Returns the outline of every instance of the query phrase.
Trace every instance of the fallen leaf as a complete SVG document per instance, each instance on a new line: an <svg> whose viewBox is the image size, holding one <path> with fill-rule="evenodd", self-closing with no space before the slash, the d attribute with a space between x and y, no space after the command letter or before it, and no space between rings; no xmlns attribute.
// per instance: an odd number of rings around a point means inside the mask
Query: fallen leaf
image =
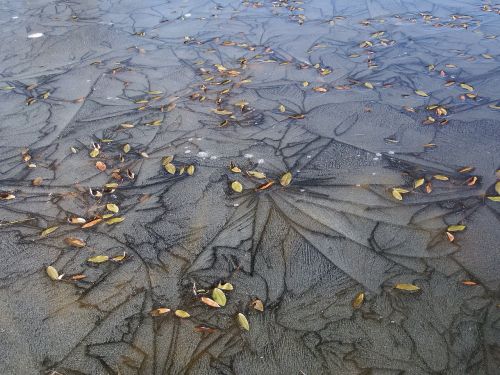
<svg viewBox="0 0 500 375"><path fill-rule="evenodd" d="M49 227L42 231L40 235L43 237L44 237L52 233L60 227L58 226L51 226L53 227Z"/></svg>
<svg viewBox="0 0 500 375"><path fill-rule="evenodd" d="M222 307L217 303L217 302L210 298L206 297L201 297L201 301L205 304L211 307L218 308Z"/></svg>
<svg viewBox="0 0 500 375"><path fill-rule="evenodd" d="M98 156L100 152L101 151L97 148L95 148L91 150L89 154L90 156L90 157L94 158Z"/></svg>
<svg viewBox="0 0 500 375"><path fill-rule="evenodd" d="M176 167L171 163L168 163L164 165L165 170L170 174L174 175L176 171Z"/></svg>
<svg viewBox="0 0 500 375"><path fill-rule="evenodd" d="M421 90L415 90L415 93L420 96L424 97L428 97L429 95L425 92Z"/></svg>
<svg viewBox="0 0 500 375"><path fill-rule="evenodd" d="M446 176L442 175L437 174L439 175L434 175L433 177L437 180L443 181L447 181L450 179Z"/></svg>
<svg viewBox="0 0 500 375"><path fill-rule="evenodd" d="M92 227L97 224L101 222L102 220L102 218L97 218L93 220L81 226L83 227L80 227L84 229Z"/></svg>
<svg viewBox="0 0 500 375"><path fill-rule="evenodd" d="M217 287L218 288L222 290L231 291L234 289L233 285L230 283L225 283L223 284L219 283Z"/></svg>
<svg viewBox="0 0 500 375"><path fill-rule="evenodd" d="M413 284L404 283L400 283L398 284L397 284L393 287L396 289L413 292L421 290L419 289L421 288Z"/></svg>
<svg viewBox="0 0 500 375"><path fill-rule="evenodd" d="M126 219L123 217L115 217L113 218L112 218L106 221L107 224L110 225L120 223L124 221Z"/></svg>
<svg viewBox="0 0 500 375"><path fill-rule="evenodd" d="M153 309L150 313L151 316L156 317L166 314L171 311L171 310L165 307L161 307L159 308Z"/></svg>
<svg viewBox="0 0 500 375"><path fill-rule="evenodd" d="M85 247L86 245L86 243L82 240L78 238L72 237L68 237L64 239L64 242L69 246L80 248Z"/></svg>
<svg viewBox="0 0 500 375"><path fill-rule="evenodd" d="M255 310L263 312L264 311L264 307L263 302L259 299L254 299L251 303L252 308L256 309Z"/></svg>
<svg viewBox="0 0 500 375"><path fill-rule="evenodd" d="M110 203L109 202L106 206L106 209L114 213L118 213L119 212L119 208L116 204Z"/></svg>
<svg viewBox="0 0 500 375"><path fill-rule="evenodd" d="M0 200L10 200L15 199L15 195L7 192L0 192Z"/></svg>
<svg viewBox="0 0 500 375"><path fill-rule="evenodd" d="M187 174L191 176L192 175L194 174L195 170L195 166L193 165L189 165L187 168Z"/></svg>
<svg viewBox="0 0 500 375"><path fill-rule="evenodd" d="M266 177L266 175L265 174L261 172L255 171L251 170L253 171L247 171L247 174L252 177L254 177L258 179L265 179Z"/></svg>
<svg viewBox="0 0 500 375"><path fill-rule="evenodd" d="M86 260L89 262L98 264L106 262L109 260L109 256L105 255L96 255L98 256L91 257Z"/></svg>
<svg viewBox="0 0 500 375"><path fill-rule="evenodd" d="M414 188L417 188L424 184L425 180L424 178L419 178L421 179L417 179L414 183Z"/></svg>
<svg viewBox="0 0 500 375"><path fill-rule="evenodd" d="M232 190L236 192L241 193L243 189L243 187L241 183L237 181L233 181L231 184L231 186Z"/></svg>
<svg viewBox="0 0 500 375"><path fill-rule="evenodd" d="M58 281L59 279L59 274L57 270L52 266L48 266L46 269L46 272L50 279L55 280L53 281Z"/></svg>
<svg viewBox="0 0 500 375"><path fill-rule="evenodd" d="M449 232L455 232L462 231L467 227L464 225L452 225L447 228L448 233Z"/></svg>
<svg viewBox="0 0 500 375"><path fill-rule="evenodd" d="M280 179L280 184L285 187L289 185L291 185L290 184L292 180L292 174L289 172L287 172L283 174Z"/></svg>
<svg viewBox="0 0 500 375"><path fill-rule="evenodd" d="M447 231L446 234L449 241L449 242L453 242L455 238L454 235Z"/></svg>
<svg viewBox="0 0 500 375"><path fill-rule="evenodd" d="M365 82L364 85L366 87L369 89L373 89L374 88L373 84L369 82Z"/></svg>
<svg viewBox="0 0 500 375"><path fill-rule="evenodd" d="M403 198L401 194L398 190L394 189L392 189L392 194L394 198L401 201L402 199L403 201Z"/></svg>
<svg viewBox="0 0 500 375"><path fill-rule="evenodd" d="M284 113L286 110L285 106L282 104L279 106L279 111L282 113Z"/></svg>
<svg viewBox="0 0 500 375"><path fill-rule="evenodd" d="M496 202L500 202L500 196L488 196L490 197L486 197L490 200Z"/></svg>
<svg viewBox="0 0 500 375"><path fill-rule="evenodd" d="M187 312L183 310L176 310L175 313L176 316L180 318L189 318L190 316L191 315Z"/></svg>
<svg viewBox="0 0 500 375"><path fill-rule="evenodd" d="M249 331L249 323L246 317L246 316L241 313L238 313L237 315L237 319L239 326L243 329L247 331Z"/></svg>
<svg viewBox="0 0 500 375"><path fill-rule="evenodd" d="M214 288L212 292L212 298L217 304L221 306L225 306L227 301L227 299L224 293L221 289L217 288Z"/></svg>
<svg viewBox="0 0 500 375"><path fill-rule="evenodd" d="M496 182L495 187L495 191L498 193L496 194L500 194L500 181Z"/></svg>
<svg viewBox="0 0 500 375"><path fill-rule="evenodd" d="M36 177L36 178L32 180L32 185L35 186L40 186L43 182L43 178L41 177Z"/></svg>
<svg viewBox="0 0 500 375"><path fill-rule="evenodd" d="M364 292L360 292L356 294L351 303L353 308L355 309L359 309L362 305L364 301L365 296Z"/></svg>
<svg viewBox="0 0 500 375"><path fill-rule="evenodd" d="M131 149L131 147L128 143L123 146L123 151L124 153L128 153Z"/></svg>
<svg viewBox="0 0 500 375"><path fill-rule="evenodd" d="M460 86L460 87L464 89L472 92L473 90L474 92L474 88L470 85L465 83L461 83Z"/></svg>
<svg viewBox="0 0 500 375"><path fill-rule="evenodd" d="M97 161L95 165L96 168L100 171L105 171L107 167L105 163L101 161Z"/></svg>
<svg viewBox="0 0 500 375"><path fill-rule="evenodd" d="M462 284L466 286L474 286L478 285L478 283L471 280L466 280L462 281Z"/></svg>

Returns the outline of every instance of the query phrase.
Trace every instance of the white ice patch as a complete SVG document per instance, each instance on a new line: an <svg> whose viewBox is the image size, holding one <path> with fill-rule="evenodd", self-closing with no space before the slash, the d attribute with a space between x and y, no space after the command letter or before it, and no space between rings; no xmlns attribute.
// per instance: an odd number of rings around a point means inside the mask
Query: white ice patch
<svg viewBox="0 0 500 375"><path fill-rule="evenodd" d="M263 164L265 162L264 159L260 159L256 162L259 164Z"/></svg>
<svg viewBox="0 0 500 375"><path fill-rule="evenodd" d="M191 150L185 150L185 154L187 154L191 153Z"/></svg>
<svg viewBox="0 0 500 375"><path fill-rule="evenodd" d="M201 152L198 152L197 156L201 158L205 158L208 157L208 153L203 151L199 151Z"/></svg>
<svg viewBox="0 0 500 375"><path fill-rule="evenodd" d="M45 35L42 33L32 33L34 34L30 34L29 33L28 38L39 38Z"/></svg>
<svg viewBox="0 0 500 375"><path fill-rule="evenodd" d="M245 154L244 157L249 159L253 157L253 154Z"/></svg>

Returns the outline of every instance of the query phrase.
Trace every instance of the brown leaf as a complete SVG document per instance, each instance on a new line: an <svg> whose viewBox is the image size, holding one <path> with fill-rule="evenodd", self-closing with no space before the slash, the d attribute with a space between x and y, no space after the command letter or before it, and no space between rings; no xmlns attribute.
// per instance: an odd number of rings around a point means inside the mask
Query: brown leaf
<svg viewBox="0 0 500 375"><path fill-rule="evenodd" d="M351 303L353 308L355 309L359 309L362 305L364 301L365 296L364 292L360 292L356 294Z"/></svg>
<svg viewBox="0 0 500 375"><path fill-rule="evenodd" d="M165 307L161 307L159 308L153 309L150 313L151 316L156 317L163 315L171 311L171 310Z"/></svg>
<svg viewBox="0 0 500 375"><path fill-rule="evenodd" d="M85 247L86 245L86 243L82 240L78 238L74 237L68 237L64 239L64 242L69 246L80 248Z"/></svg>

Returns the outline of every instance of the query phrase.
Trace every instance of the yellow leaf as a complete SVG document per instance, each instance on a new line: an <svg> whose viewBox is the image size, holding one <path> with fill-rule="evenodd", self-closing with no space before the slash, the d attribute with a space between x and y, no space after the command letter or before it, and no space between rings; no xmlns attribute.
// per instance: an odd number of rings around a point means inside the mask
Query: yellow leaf
<svg viewBox="0 0 500 375"><path fill-rule="evenodd" d="M220 115L232 115L233 112L226 110L213 109L212 111L217 114Z"/></svg>
<svg viewBox="0 0 500 375"><path fill-rule="evenodd" d="M231 184L231 188L236 192L241 193L243 189L243 187L241 183L237 181L233 181Z"/></svg>
<svg viewBox="0 0 500 375"><path fill-rule="evenodd" d="M496 202L500 202L500 196L488 196L490 197L486 197L490 200Z"/></svg>
<svg viewBox="0 0 500 375"><path fill-rule="evenodd" d="M419 289L421 288L413 284L401 283L399 284L397 284L393 287L396 289L408 291L413 292L421 290Z"/></svg>
<svg viewBox="0 0 500 375"><path fill-rule="evenodd" d="M247 331L249 331L249 323L246 317L242 313L238 313L237 315L237 319L239 326L243 329Z"/></svg>
<svg viewBox="0 0 500 375"><path fill-rule="evenodd" d="M352 307L355 309L359 309L361 306L363 304L365 295L364 292L358 292L352 301Z"/></svg>
<svg viewBox="0 0 500 375"><path fill-rule="evenodd" d="M462 231L467 227L464 225L452 225L447 228L447 231L451 232L455 232Z"/></svg>
<svg viewBox="0 0 500 375"><path fill-rule="evenodd" d="M417 188L421 186L425 181L425 179L423 178L419 178L421 179L417 179L414 183L414 188Z"/></svg>
<svg viewBox="0 0 500 375"><path fill-rule="evenodd" d="M90 156L90 157L94 158L98 156L100 152L100 150L96 148L95 148L91 150L89 154Z"/></svg>
<svg viewBox="0 0 500 375"><path fill-rule="evenodd" d="M364 85L366 87L369 89L373 89L374 88L373 84L369 82L365 82Z"/></svg>
<svg viewBox="0 0 500 375"><path fill-rule="evenodd" d="M187 174L191 176L192 175L193 175L195 170L195 166L193 165L189 165L187 168Z"/></svg>
<svg viewBox="0 0 500 375"><path fill-rule="evenodd" d="M86 260L89 262L99 264L99 263L103 263L109 260L109 256L105 255L96 255L98 256L91 257Z"/></svg>
<svg viewBox="0 0 500 375"><path fill-rule="evenodd" d="M304 81L302 84L304 88L305 87L309 86L309 82L308 81Z"/></svg>
<svg viewBox="0 0 500 375"><path fill-rule="evenodd" d="M290 184L292 180L292 174L289 172L287 172L283 174L280 179L280 183L281 185L286 187L286 186L290 185Z"/></svg>
<svg viewBox="0 0 500 375"><path fill-rule="evenodd" d="M438 180L443 181L447 181L450 179L446 176L442 175L434 175L433 177Z"/></svg>
<svg viewBox="0 0 500 375"><path fill-rule="evenodd" d="M400 192L395 189L392 189L392 194L394 198L401 201L403 198Z"/></svg>
<svg viewBox="0 0 500 375"><path fill-rule="evenodd" d="M212 292L212 298L217 304L221 306L225 306L227 301L226 297L224 293L221 289L218 288L214 288Z"/></svg>
<svg viewBox="0 0 500 375"><path fill-rule="evenodd" d="M54 280L55 281L59 280L59 274L57 270L52 266L48 266L46 269L46 272L50 279Z"/></svg>
<svg viewBox="0 0 500 375"><path fill-rule="evenodd" d="M282 103L279 107L279 111L282 113L284 113L286 110L286 108Z"/></svg>
<svg viewBox="0 0 500 375"><path fill-rule="evenodd" d="M233 285L230 283L225 283L223 284L219 283L217 287L218 288L222 290L231 291L234 289Z"/></svg>
<svg viewBox="0 0 500 375"><path fill-rule="evenodd" d="M114 217L116 218L112 218L106 221L107 224L110 225L120 223L124 221L126 219L123 217Z"/></svg>
<svg viewBox="0 0 500 375"><path fill-rule="evenodd" d="M498 181L499 182L496 182L495 186L495 190L499 195L500 193L500 181Z"/></svg>
<svg viewBox="0 0 500 375"><path fill-rule="evenodd" d="M252 177L254 177L258 179L265 179L266 177L266 175L264 173L256 171L247 171L247 174Z"/></svg>
<svg viewBox="0 0 500 375"><path fill-rule="evenodd" d="M165 170L170 174L174 175L176 171L176 167L171 163L168 163L164 165Z"/></svg>
<svg viewBox="0 0 500 375"><path fill-rule="evenodd" d="M183 310L176 310L175 313L176 316L180 318L189 318L190 316L191 315L187 312Z"/></svg>
<svg viewBox="0 0 500 375"><path fill-rule="evenodd" d="M475 90L474 89L471 85L465 83L461 83L460 86L461 87L466 90L471 91L471 92Z"/></svg>
<svg viewBox="0 0 500 375"><path fill-rule="evenodd" d="M421 90L416 90L415 93L420 96L424 97L428 97L428 94L425 92Z"/></svg>
<svg viewBox="0 0 500 375"><path fill-rule="evenodd" d="M59 226L54 226L52 227L46 228L46 229L42 231L40 235L43 237L44 237L52 233L59 228L57 227Z"/></svg>
<svg viewBox="0 0 500 375"><path fill-rule="evenodd" d="M110 203L109 202L106 206L107 210L108 210L114 213L118 213L119 212L119 208L116 204Z"/></svg>
<svg viewBox="0 0 500 375"><path fill-rule="evenodd" d="M123 151L124 153L128 153L131 149L130 145L129 144L125 144L123 147Z"/></svg>

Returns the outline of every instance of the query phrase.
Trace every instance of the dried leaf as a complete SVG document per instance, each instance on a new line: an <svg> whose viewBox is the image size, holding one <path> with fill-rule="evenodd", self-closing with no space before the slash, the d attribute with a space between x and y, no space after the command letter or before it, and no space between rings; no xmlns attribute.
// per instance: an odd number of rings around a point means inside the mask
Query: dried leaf
<svg viewBox="0 0 500 375"><path fill-rule="evenodd" d="M467 227L464 225L452 225L447 228L448 233L449 232L455 232L462 231Z"/></svg>
<svg viewBox="0 0 500 375"><path fill-rule="evenodd" d="M404 283L400 283L398 284L397 284L393 287L396 289L413 292L421 290L419 289L421 288L413 284Z"/></svg>
<svg viewBox="0 0 500 375"><path fill-rule="evenodd" d="M374 88L373 84L369 82L365 82L364 85L365 87L369 89L373 89Z"/></svg>
<svg viewBox="0 0 500 375"><path fill-rule="evenodd" d="M49 227L42 231L40 235L43 237L44 237L52 233L60 227L58 226L51 226L53 227Z"/></svg>
<svg viewBox="0 0 500 375"><path fill-rule="evenodd" d="M171 311L171 310L165 307L161 307L159 308L153 309L150 313L151 316L156 317L166 314Z"/></svg>
<svg viewBox="0 0 500 375"><path fill-rule="evenodd" d="M55 280L53 281L58 281L59 279L59 274L57 270L52 266L48 266L46 269L46 272L50 279Z"/></svg>
<svg viewBox="0 0 500 375"><path fill-rule="evenodd" d="M271 180L267 182L258 186L258 187L255 189L260 191L265 190L269 188L275 184L275 181L273 180Z"/></svg>
<svg viewBox="0 0 500 375"><path fill-rule="evenodd" d="M97 161L95 165L96 168L100 171L105 171L107 167L105 163L101 161Z"/></svg>
<svg viewBox="0 0 500 375"><path fill-rule="evenodd" d="M101 222L102 220L102 218L97 218L93 220L81 226L83 227L80 227L84 229L92 227L97 224Z"/></svg>
<svg viewBox="0 0 500 375"><path fill-rule="evenodd" d="M290 185L290 184L292 180L292 174L289 172L287 172L283 174L280 179L280 183L281 185L286 187L286 186Z"/></svg>
<svg viewBox="0 0 500 375"><path fill-rule="evenodd" d="M437 174L439 175L434 175L433 177L437 180L443 181L447 181L450 179L446 176L442 175Z"/></svg>
<svg viewBox="0 0 500 375"><path fill-rule="evenodd" d="M0 192L0 200L10 200L15 199L15 195L7 192Z"/></svg>
<svg viewBox="0 0 500 375"><path fill-rule="evenodd" d="M487 198L492 201L496 202L500 202L500 196L488 196Z"/></svg>
<svg viewBox="0 0 500 375"><path fill-rule="evenodd" d="M190 316L191 315L187 312L183 310L176 310L175 313L176 316L180 318L189 318Z"/></svg>
<svg viewBox="0 0 500 375"><path fill-rule="evenodd" d="M355 309L359 309L362 305L364 301L365 295L365 293L364 292L360 292L356 294L351 303L353 308Z"/></svg>
<svg viewBox="0 0 500 375"><path fill-rule="evenodd" d="M231 184L231 186L232 190L236 192L241 193L243 189L243 187L241 183L237 181L233 181Z"/></svg>
<svg viewBox="0 0 500 375"><path fill-rule="evenodd" d="M500 181L496 182L495 187L495 191L498 193L496 194L500 194Z"/></svg>
<svg viewBox="0 0 500 375"><path fill-rule="evenodd" d="M449 242L453 242L455 238L454 235L449 232L446 232L447 237L449 241Z"/></svg>
<svg viewBox="0 0 500 375"><path fill-rule="evenodd" d="M43 182L43 178L41 177L36 177L36 178L32 180L32 185L35 186L40 186Z"/></svg>
<svg viewBox="0 0 500 375"><path fill-rule="evenodd" d="M123 151L124 153L128 153L131 149L131 147L128 143L123 146Z"/></svg>
<svg viewBox="0 0 500 375"><path fill-rule="evenodd" d="M282 113L284 113L286 110L286 108L282 103L279 107L279 111Z"/></svg>
<svg viewBox="0 0 500 375"><path fill-rule="evenodd" d="M461 282L463 283L462 284L466 286L474 286L478 285L478 283L474 281L470 280L465 280Z"/></svg>
<svg viewBox="0 0 500 375"><path fill-rule="evenodd" d="M89 262L98 264L106 262L109 260L109 256L105 255L96 255L98 256L91 257L86 260Z"/></svg>
<svg viewBox="0 0 500 375"><path fill-rule="evenodd" d="M190 175L190 176L194 174L195 170L195 166L194 165L190 165L186 168L188 169L186 170L188 175Z"/></svg>
<svg viewBox="0 0 500 375"><path fill-rule="evenodd" d="M229 169L234 173L241 173L241 169L233 163L231 161Z"/></svg>
<svg viewBox="0 0 500 375"><path fill-rule="evenodd" d="M119 208L116 204L110 203L109 202L106 206L107 210L108 210L114 213L118 213L119 212Z"/></svg>
<svg viewBox="0 0 500 375"><path fill-rule="evenodd" d="M263 312L264 311L264 307L263 302L259 299L254 299L251 304L252 308L256 309L255 310Z"/></svg>
<svg viewBox="0 0 500 375"><path fill-rule="evenodd" d="M247 320L246 316L241 313L238 313L237 315L237 319L239 326L243 329L247 331L250 329L248 320Z"/></svg>
<svg viewBox="0 0 500 375"><path fill-rule="evenodd" d="M217 304L221 306L225 306L227 301L227 299L224 293L221 289L217 288L214 288L212 292L212 298Z"/></svg>
<svg viewBox="0 0 500 375"><path fill-rule="evenodd" d="M80 248L85 247L86 245L86 243L82 240L78 238L72 237L68 237L64 239L64 242L69 246Z"/></svg>
<svg viewBox="0 0 500 375"><path fill-rule="evenodd" d="M211 307L218 308L222 307L215 301L214 300L207 297L201 297L201 301L205 304Z"/></svg>

